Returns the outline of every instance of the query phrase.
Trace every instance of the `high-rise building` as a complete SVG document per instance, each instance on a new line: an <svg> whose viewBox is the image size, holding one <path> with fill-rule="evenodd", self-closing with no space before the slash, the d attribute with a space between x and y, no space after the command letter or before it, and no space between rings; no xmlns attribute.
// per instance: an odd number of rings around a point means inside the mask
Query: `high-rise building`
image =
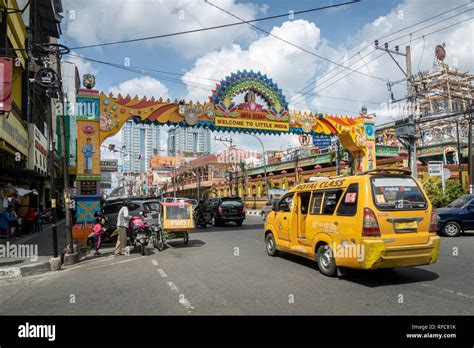
<svg viewBox="0 0 474 348"><path fill-rule="evenodd" d="M160 146L160 129L157 125L137 124L132 121L127 121L122 129L121 141L122 145L122 155L123 169L125 173L142 173L150 168L151 157L158 153Z"/></svg>
<svg viewBox="0 0 474 348"><path fill-rule="evenodd" d="M168 131L168 152L169 156L182 156L205 155L209 154L211 150L211 130L203 128L179 127L175 127Z"/></svg>

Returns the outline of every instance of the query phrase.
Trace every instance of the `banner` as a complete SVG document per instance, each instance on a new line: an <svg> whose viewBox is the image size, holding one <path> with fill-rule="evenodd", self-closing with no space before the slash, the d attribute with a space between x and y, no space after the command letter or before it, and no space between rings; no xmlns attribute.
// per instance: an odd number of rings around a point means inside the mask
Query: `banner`
<svg viewBox="0 0 474 348"><path fill-rule="evenodd" d="M215 127L231 127L235 128L256 129L278 131L289 131L289 122L281 122L265 120L249 119L236 118L216 117L215 120Z"/></svg>

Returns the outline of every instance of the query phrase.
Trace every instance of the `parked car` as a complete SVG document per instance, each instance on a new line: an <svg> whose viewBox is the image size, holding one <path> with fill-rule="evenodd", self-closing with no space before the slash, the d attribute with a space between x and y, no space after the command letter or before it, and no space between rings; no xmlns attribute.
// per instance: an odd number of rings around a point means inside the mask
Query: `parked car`
<svg viewBox="0 0 474 348"><path fill-rule="evenodd" d="M436 213L439 215L438 229L441 234L448 237L457 237L467 230L474 230L474 194L468 194L460 197L448 205L447 207L436 209Z"/></svg>
<svg viewBox="0 0 474 348"><path fill-rule="evenodd" d="M156 225L158 221L158 217L159 205L160 201L158 199L138 200L123 199L121 200L115 200L111 203L106 203L103 208L103 213L107 218L110 226L115 227L117 223L117 219L119 211L124 205L126 201L130 201L129 202L128 206L129 214L133 216L142 213L143 217L143 220L151 226Z"/></svg>
<svg viewBox="0 0 474 348"><path fill-rule="evenodd" d="M227 222L235 222L238 226L242 225L242 224L245 219L246 213L243 201L240 197L220 197L216 198L212 198L206 201L207 218L211 220L207 222L215 226L219 226L224 224Z"/></svg>
<svg viewBox="0 0 474 348"><path fill-rule="evenodd" d="M262 208L260 214L263 220L263 222L271 211L272 211L274 204L278 202L280 198L271 198L270 200L266 202L264 206Z"/></svg>

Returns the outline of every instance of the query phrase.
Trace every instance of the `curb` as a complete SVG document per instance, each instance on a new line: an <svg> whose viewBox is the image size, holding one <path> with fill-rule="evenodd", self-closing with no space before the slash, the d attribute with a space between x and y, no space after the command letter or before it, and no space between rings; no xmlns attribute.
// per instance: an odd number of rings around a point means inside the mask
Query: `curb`
<svg viewBox="0 0 474 348"><path fill-rule="evenodd" d="M49 261L44 261L46 262L41 262L23 266L13 267L4 268L0 269L0 279L8 279L22 277L39 274L51 271L51 265Z"/></svg>
<svg viewBox="0 0 474 348"><path fill-rule="evenodd" d="M261 211L247 211L247 213L245 214L250 215L261 215L260 212Z"/></svg>

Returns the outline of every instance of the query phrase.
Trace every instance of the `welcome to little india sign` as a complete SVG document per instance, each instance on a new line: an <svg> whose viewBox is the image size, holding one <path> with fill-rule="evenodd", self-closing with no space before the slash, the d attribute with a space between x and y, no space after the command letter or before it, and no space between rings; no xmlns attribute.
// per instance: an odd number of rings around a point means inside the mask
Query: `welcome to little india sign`
<svg viewBox="0 0 474 348"><path fill-rule="evenodd" d="M283 122L264 120L233 118L219 117L215 117L215 126L220 127L233 127L238 128L257 129L277 131L289 131L289 122Z"/></svg>

